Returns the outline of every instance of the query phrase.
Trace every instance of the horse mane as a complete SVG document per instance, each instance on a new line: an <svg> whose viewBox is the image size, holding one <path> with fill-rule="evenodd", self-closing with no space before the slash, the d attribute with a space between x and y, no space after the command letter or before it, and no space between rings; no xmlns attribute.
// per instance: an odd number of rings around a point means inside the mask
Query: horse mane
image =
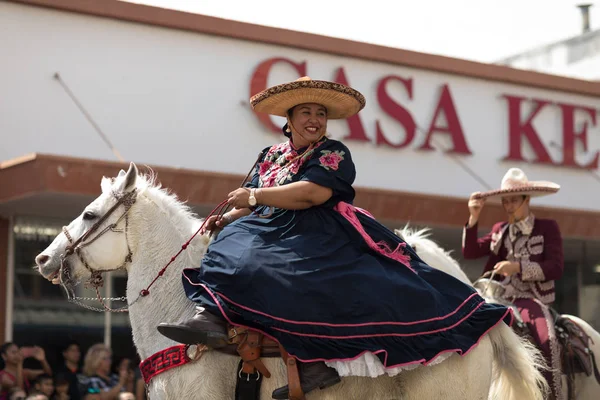
<svg viewBox="0 0 600 400"><path fill-rule="evenodd" d="M183 201L179 199L177 195L167 188L163 188L161 183L157 180L157 174L149 166L145 166L148 172L143 173L139 173L136 179L136 185L139 195L143 196L156 205L163 213L167 215L169 219L173 221L179 226L178 222L192 221L203 221L193 209ZM110 191L118 178L113 178L103 177L101 183L102 192L106 193Z"/></svg>
<svg viewBox="0 0 600 400"><path fill-rule="evenodd" d="M187 219L199 219L199 216L192 210L190 206L183 201L179 199L177 195L167 188L163 188L161 183L157 180L157 174L148 166L149 173L139 174L138 177L138 181L136 185L141 192L158 204L164 205L164 211L169 210L169 214L177 215L179 218L183 217Z"/></svg>
<svg viewBox="0 0 600 400"><path fill-rule="evenodd" d="M466 280L467 283L471 284L470 280L457 261L451 255L452 251L446 251L434 241L429 238L431 235L431 228L414 229L410 228L408 223L403 228L394 230L395 234L399 236L409 244L421 258L426 258L426 252L436 261L432 267L443 270L462 280ZM439 268L442 266L449 266L454 271L445 271L449 268Z"/></svg>

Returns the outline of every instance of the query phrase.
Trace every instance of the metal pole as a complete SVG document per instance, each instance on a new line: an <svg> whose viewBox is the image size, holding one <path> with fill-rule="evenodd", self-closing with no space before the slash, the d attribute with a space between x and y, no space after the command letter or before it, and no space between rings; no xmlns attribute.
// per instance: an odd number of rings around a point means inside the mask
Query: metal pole
<svg viewBox="0 0 600 400"><path fill-rule="evenodd" d="M13 324L14 290L15 268L14 249L15 245L14 240L14 217L10 215L9 219L8 230L9 228L8 237L8 243L6 281L6 297L5 330L5 341L9 342L13 340Z"/></svg>
<svg viewBox="0 0 600 400"><path fill-rule="evenodd" d="M111 348L112 336L112 313L108 311L104 311L104 344L109 348ZM112 273L108 272L107 275L105 290L106 305L110 308L112 307L111 301L113 289L113 278Z"/></svg>
<svg viewBox="0 0 600 400"><path fill-rule="evenodd" d="M119 161L124 162L124 159L115 147L110 141L108 137L100 128L90 115L64 81L58 72L54 73L54 77L59 83L75 104L90 123L105 143L110 149Z"/></svg>
<svg viewBox="0 0 600 400"><path fill-rule="evenodd" d="M580 260L578 264L577 272L576 276L577 282L577 310L578 316L582 316L583 306L582 302L583 288L583 272L587 265L587 244L585 239L582 240L582 244Z"/></svg>
<svg viewBox="0 0 600 400"><path fill-rule="evenodd" d="M54 77L62 87L68 95L105 143L110 149L119 161L124 162L123 158L116 148L105 133L101 129L74 94L58 72L55 72ZM112 340L112 312L104 311L104 344L110 348ZM113 281L111 273L107 273L105 292L104 298L111 298L113 291ZM111 307L111 300L107 300L106 303L109 308Z"/></svg>

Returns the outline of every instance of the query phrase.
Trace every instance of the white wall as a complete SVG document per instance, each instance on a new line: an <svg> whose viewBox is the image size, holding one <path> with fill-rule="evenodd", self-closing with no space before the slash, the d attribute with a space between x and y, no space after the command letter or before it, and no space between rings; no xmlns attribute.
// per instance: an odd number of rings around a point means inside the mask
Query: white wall
<svg viewBox="0 0 600 400"><path fill-rule="evenodd" d="M596 33L588 39L582 39L578 42L569 43L569 42L522 54L521 56L512 57L507 61L501 61L500 64L511 66L515 68L530 70L580 79L593 80L600 80L600 35ZM580 57L574 61L569 60L569 52L579 52Z"/></svg>
<svg viewBox="0 0 600 400"><path fill-rule="evenodd" d="M535 203L560 207L599 210L600 184L587 171L500 161L508 147L507 108L502 93L580 104L600 109L599 99L423 71L397 66L191 33L13 4L0 3L0 137L0 161L32 152L38 152L112 160L113 156L58 83L52 77L58 71L125 158L140 163L245 174L260 149L283 138L268 132L251 112L248 102L251 73L260 62L271 57L284 57L308 63L308 74L315 79L333 79L336 69L343 66L351 84L367 97L367 106L361 114L368 136L375 137L375 121L379 121L391 140L401 137L403 131L396 122L382 112L376 100L376 85L380 78L392 74L414 79L414 99L408 102L404 89L390 87L394 98L406 105L421 128L427 129L443 83L449 83L468 143L474 155L459 158L492 186L498 186L504 173L512 165L524 168L530 179L555 180L563 186L559 194L540 199ZM425 153L414 150L423 140L425 133L419 132L413 146L401 150L376 146L372 143L346 142L353 154L358 171L356 185L439 195L462 196L484 188L464 171L454 159L440 151ZM545 143L562 141L561 122L558 107L548 107L535 121ZM270 76L270 85L297 78L290 67L278 66ZM588 146L593 150L600 150L600 125L589 131ZM346 136L348 129L345 122L336 121L329 126L334 137ZM559 149L550 149L555 160L561 160Z"/></svg>

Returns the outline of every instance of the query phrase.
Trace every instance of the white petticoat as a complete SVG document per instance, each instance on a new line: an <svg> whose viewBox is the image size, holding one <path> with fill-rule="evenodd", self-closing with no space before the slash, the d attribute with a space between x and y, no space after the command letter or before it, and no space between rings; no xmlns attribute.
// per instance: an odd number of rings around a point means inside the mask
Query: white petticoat
<svg viewBox="0 0 600 400"><path fill-rule="evenodd" d="M417 363L393 368L385 368L377 356L370 352L367 352L355 359L350 361L341 361L325 362L330 367L335 368L340 376L362 376L375 378L386 373L389 376L394 376L403 371L412 370L422 365L421 363ZM428 366L439 364L455 353L449 352L438 356L429 363Z"/></svg>

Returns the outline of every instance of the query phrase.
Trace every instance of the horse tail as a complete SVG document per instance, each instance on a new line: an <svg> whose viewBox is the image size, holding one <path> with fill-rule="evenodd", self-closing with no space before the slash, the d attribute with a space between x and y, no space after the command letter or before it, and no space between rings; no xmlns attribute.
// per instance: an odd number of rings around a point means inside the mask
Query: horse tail
<svg viewBox="0 0 600 400"><path fill-rule="evenodd" d="M534 400L544 400L545 394L549 392L548 384L540 371L548 368L540 351L531 343L515 334L508 325L501 323L488 333L493 346L494 364L494 372L492 385L490 393L490 400L519 400L523 399Z"/></svg>

